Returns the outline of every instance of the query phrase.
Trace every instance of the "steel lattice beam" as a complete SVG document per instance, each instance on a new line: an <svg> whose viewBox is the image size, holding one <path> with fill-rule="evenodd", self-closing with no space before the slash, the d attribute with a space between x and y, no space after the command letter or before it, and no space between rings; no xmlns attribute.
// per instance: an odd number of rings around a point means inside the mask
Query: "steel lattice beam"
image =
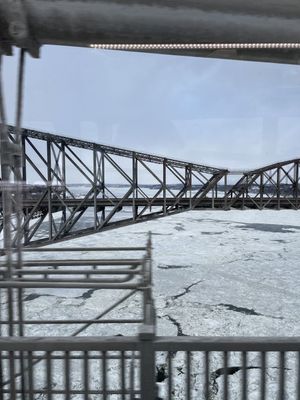
<svg viewBox="0 0 300 400"><path fill-rule="evenodd" d="M227 202L228 207L234 207L243 208L248 207L260 209L270 208L275 209L289 208L299 210L300 206L299 196L300 190L300 159L294 159L288 161L277 163L245 173L237 183L227 192L225 197Z"/></svg>
<svg viewBox="0 0 300 400"><path fill-rule="evenodd" d="M90 142L59 135L23 129L22 137L24 165L23 170L23 211L24 215L21 233L25 245L37 245L55 242L84 235L195 209L265 208L278 209L286 208L298 210L300 206L299 196L300 188L300 160L296 159L274 164L244 173L234 186L227 183L229 171L150 154ZM3 228L2 206L0 207L0 232ZM10 137L14 137L15 127L8 126ZM12 243L17 243L18 237L16 232ZM113 176L119 185L112 185ZM78 194L78 184L82 185Z"/></svg>
<svg viewBox="0 0 300 400"><path fill-rule="evenodd" d="M22 136L24 165L23 170L24 187L23 192L23 206L24 216L22 230L25 245L50 243L115 227L126 225L201 207L214 207L216 186L223 180L228 171L202 165L126 149L118 148L58 135L23 129ZM113 175L122 184L118 187L111 185ZM80 194L76 193L74 182L81 183ZM13 139L15 132L15 127L9 126L9 133ZM145 183L145 175L152 186L151 192ZM14 242L18 241L16 232Z"/></svg>

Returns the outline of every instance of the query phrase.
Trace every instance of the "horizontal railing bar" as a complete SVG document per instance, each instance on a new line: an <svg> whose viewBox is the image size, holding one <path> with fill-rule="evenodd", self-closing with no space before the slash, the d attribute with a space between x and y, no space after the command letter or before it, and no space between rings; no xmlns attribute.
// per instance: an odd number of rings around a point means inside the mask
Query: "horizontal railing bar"
<svg viewBox="0 0 300 400"><path fill-rule="evenodd" d="M12 321L0 321L0 325L25 325L48 324L46 325L55 324L84 324L88 323L95 324L106 324L113 323L111 324L122 323L133 323L131 324L138 323L142 323L145 321L141 319L105 319L101 320L89 319L83 319L81 320L34 320Z"/></svg>
<svg viewBox="0 0 300 400"><path fill-rule="evenodd" d="M109 337L104 336L98 337L60 337L0 337L0 351L80 351L139 351L139 342L135 336Z"/></svg>
<svg viewBox="0 0 300 400"><path fill-rule="evenodd" d="M21 356L17 354L9 355L5 355L5 351L2 351L1 360L11 360L9 359L17 360L24 359L28 360L29 356L25 354ZM135 359L140 361L140 354L138 353L131 354L131 350L128 355L124 354L124 359L129 360ZM40 355L35 353L34 352L31 357L33 361L37 360L39 361L43 360L47 360L47 355ZM105 357L106 359L119 360L122 358L122 354L116 355L110 354L110 351L108 351ZM55 352L50 352L51 356L50 359L51 361L60 360L65 360L66 356L64 355L58 356L60 355L54 355ZM83 360L85 357L82 355L72 355L73 352L71 352L68 357L71 360ZM102 360L104 357L100 355L89 355L85 358L88 360ZM116 352L120 353L123 351L117 351L113 350L112 352Z"/></svg>
<svg viewBox="0 0 300 400"><path fill-rule="evenodd" d="M145 247L103 247L99 248L91 247L78 247L70 248L66 247L60 248L33 248L29 247L27 248L23 248L22 251L27 253L34 252L78 252L82 251L86 252L86 251L90 252L115 251L145 251L148 249Z"/></svg>
<svg viewBox="0 0 300 400"><path fill-rule="evenodd" d="M167 351L171 352L178 351L230 351L242 352L245 351L259 352L263 351L270 352L276 352L280 351L285 352L295 352L300 351L300 337L193 337L169 337L165 337L157 337L154 343L155 351Z"/></svg>
<svg viewBox="0 0 300 400"><path fill-rule="evenodd" d="M15 389L14 392L16 394L41 394L39 395L50 393L54 395L64 395L66 394L66 390L58 390L52 389L49 391L47 389L25 390ZM104 391L100 389L98 390L94 389L94 390L91 389L87 391L88 390L75 390L69 389L68 394L73 395L81 395L79 394L88 395L96 395L103 394L104 392ZM123 390L111 390L107 389L105 392L107 395L134 394L140 394L140 390L131 390L127 389ZM1 392L4 394L11 394L11 390L2 390Z"/></svg>
<svg viewBox="0 0 300 400"><path fill-rule="evenodd" d="M210 351L257 352L296 352L300 351L300 337L187 337L158 337L153 341L154 351L164 351L168 352L177 351ZM0 351L79 351L86 350L84 351L135 350L139 350L139 340L135 337L130 337L126 336L120 337L108 337L104 336L96 337L52 337L0 337Z"/></svg>
<svg viewBox="0 0 300 400"><path fill-rule="evenodd" d="M108 269L98 270L94 269L82 270L64 270L50 269L36 270L22 269L20 270L14 271L13 275L97 275L101 274L106 275L118 275L122 274L129 275L136 275L141 273L140 269L131 270L133 269ZM0 271L0 273L2 272L4 271Z"/></svg>
<svg viewBox="0 0 300 400"><path fill-rule="evenodd" d="M143 289L142 284L136 283L138 284L127 284L121 283L117 284L109 283L98 283L94 280L90 282L88 282L85 280L81 282L75 282L65 281L67 282L59 281L55 281L49 282L41 280L42 281L18 281L12 280L10 281L0 281L0 288L58 288L56 289L63 288L87 288L98 289L96 288L103 289L136 289L140 290Z"/></svg>
<svg viewBox="0 0 300 400"><path fill-rule="evenodd" d="M129 265L133 266L136 265L140 265L143 263L143 259L84 259L77 260L77 259L71 260L73 259L69 259L67 260L24 260L22 265L25 267L30 266L89 266L105 266L110 265L117 266L124 265L128 266ZM18 268L18 264L12 263L12 267ZM7 264L0 264L0 268L5 268Z"/></svg>
<svg viewBox="0 0 300 400"><path fill-rule="evenodd" d="M87 283L94 283L98 285L103 284L122 284L122 286L125 282L134 281L138 281L131 276L133 275L125 276L118 279L114 278L109 279L109 278L105 279L93 278L82 278L74 277L72 280L71 278L59 279L58 277L48 278L35 278L37 279L22 277L24 278L12 278L14 283L25 283L29 282L30 284L35 283L48 283L55 284L59 285L60 284L64 285L67 281L68 284ZM13 287L17 287L16 285ZM1 288L1 281L0 286Z"/></svg>
<svg viewBox="0 0 300 400"><path fill-rule="evenodd" d="M85 264L81 265L77 265L79 266L73 265L52 265L48 267L52 269L46 269L49 271L60 270L67 271L71 269L63 269L61 268L67 267L71 268L72 267L71 271L75 271L78 270L74 268L81 267L90 267L94 268L95 271L101 269L97 269L97 267L111 267L109 266L115 267L119 266L120 267L131 267L131 269L135 269L142 265L143 264L138 264L134 265L130 264L118 265L120 264L114 265L107 264L101 265L92 265ZM35 270L35 269L43 267L47 267L47 265L41 265L37 264L33 265L26 265L26 268L23 269L23 265L21 270L17 265L14 265L14 268L13 273L18 274L20 273L27 268L31 270ZM6 270L6 267L2 264L0 264L0 274L4 274ZM85 271L92 271L92 269L85 269Z"/></svg>

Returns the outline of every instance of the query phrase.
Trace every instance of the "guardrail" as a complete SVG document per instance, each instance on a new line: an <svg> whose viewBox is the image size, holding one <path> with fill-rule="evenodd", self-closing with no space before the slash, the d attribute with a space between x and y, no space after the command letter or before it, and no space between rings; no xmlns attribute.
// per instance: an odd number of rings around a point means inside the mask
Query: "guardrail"
<svg viewBox="0 0 300 400"><path fill-rule="evenodd" d="M300 338L259 338L165 337L156 337L151 329L144 327L138 337L91 337L69 338L64 337L50 338L0 338L2 389L0 393L1 400L22 398L29 399L72 399L135 399L152 400L156 398L171 399L206 399L238 399L242 400L263 399L300 399ZM26 376L19 374L21 358L26 366ZM164 388L159 390L155 382L164 382Z"/></svg>

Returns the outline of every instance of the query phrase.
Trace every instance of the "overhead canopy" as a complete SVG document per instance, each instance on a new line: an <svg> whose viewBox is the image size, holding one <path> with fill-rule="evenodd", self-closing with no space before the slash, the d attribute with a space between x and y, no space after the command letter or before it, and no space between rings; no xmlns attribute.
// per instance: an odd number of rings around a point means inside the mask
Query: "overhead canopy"
<svg viewBox="0 0 300 400"><path fill-rule="evenodd" d="M299 0L152 0L6 0L0 0L0 47L3 53L10 54L12 44L26 48L32 55L38 56L40 46L45 45L89 46L90 44L175 43L242 43L275 42L300 43L300 4ZM298 64L300 60L300 49L276 49L250 50L240 49L238 50L152 50L150 52L234 59L277 62Z"/></svg>

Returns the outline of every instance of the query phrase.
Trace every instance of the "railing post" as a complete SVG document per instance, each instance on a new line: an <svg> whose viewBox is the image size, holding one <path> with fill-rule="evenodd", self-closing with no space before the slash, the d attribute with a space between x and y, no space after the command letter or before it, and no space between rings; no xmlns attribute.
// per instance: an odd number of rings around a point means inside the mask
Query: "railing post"
<svg viewBox="0 0 300 400"><path fill-rule="evenodd" d="M226 172L224 176L224 208L227 212L228 208L228 197L227 193L228 187L228 182L227 177L228 179L228 173Z"/></svg>
<svg viewBox="0 0 300 400"><path fill-rule="evenodd" d="M141 400L155 400L156 398L155 359L154 345L153 344L155 337L155 329L154 325L150 325L145 324L141 328L139 336L140 342L140 348L141 360L140 369L141 391Z"/></svg>
<svg viewBox="0 0 300 400"><path fill-rule="evenodd" d="M155 358L154 345L156 325L156 318L152 295L152 247L151 232L149 232L147 244L147 253L143 262L143 282L144 288L143 292L144 312L144 323L140 329L139 340L141 359L140 368L141 400L156 400L156 381Z"/></svg>
<svg viewBox="0 0 300 400"><path fill-rule="evenodd" d="M166 215L167 215L167 189L166 191L167 185L167 176L166 169L167 161L165 158L163 161L163 214Z"/></svg>

